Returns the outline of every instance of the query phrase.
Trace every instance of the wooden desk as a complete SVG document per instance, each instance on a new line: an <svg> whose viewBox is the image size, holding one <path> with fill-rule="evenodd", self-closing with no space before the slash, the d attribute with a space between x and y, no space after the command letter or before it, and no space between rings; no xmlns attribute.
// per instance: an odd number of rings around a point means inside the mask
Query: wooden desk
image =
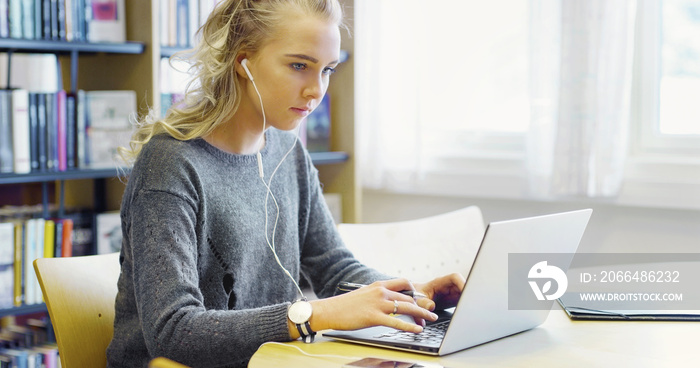
<svg viewBox="0 0 700 368"><path fill-rule="evenodd" d="M314 344L305 344L299 341L283 344L265 344L255 354L249 364L249 368L288 367L337 367L362 357L378 357L417 362L429 362L452 368L465 367L664 367L697 367L700 363L700 322L587 321L570 321L561 309L555 309L550 314L546 322L538 328L442 357L433 357L333 341L319 337ZM337 355L337 357L323 357L307 356L291 346L298 347L308 354L325 355Z"/></svg>

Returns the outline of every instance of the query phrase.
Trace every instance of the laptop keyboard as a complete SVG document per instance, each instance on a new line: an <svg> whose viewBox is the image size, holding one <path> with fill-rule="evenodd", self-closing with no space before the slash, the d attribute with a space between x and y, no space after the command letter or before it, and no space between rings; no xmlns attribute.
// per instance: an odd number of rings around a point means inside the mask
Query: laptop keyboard
<svg viewBox="0 0 700 368"><path fill-rule="evenodd" d="M442 341L450 321L443 321L437 323L431 324L425 327L421 333L417 334L400 330L396 330L391 332L381 334L374 337L381 339L389 339L395 341L410 342L416 342L432 344L438 344Z"/></svg>

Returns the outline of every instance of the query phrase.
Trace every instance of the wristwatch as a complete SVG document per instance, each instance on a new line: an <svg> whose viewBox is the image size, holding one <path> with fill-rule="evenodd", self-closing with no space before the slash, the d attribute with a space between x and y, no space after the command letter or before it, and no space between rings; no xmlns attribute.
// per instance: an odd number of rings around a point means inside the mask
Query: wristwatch
<svg viewBox="0 0 700 368"><path fill-rule="evenodd" d="M305 343L312 343L316 334L310 327L309 320L312 314L312 307L305 297L294 302L288 309L288 319L297 326L296 327Z"/></svg>

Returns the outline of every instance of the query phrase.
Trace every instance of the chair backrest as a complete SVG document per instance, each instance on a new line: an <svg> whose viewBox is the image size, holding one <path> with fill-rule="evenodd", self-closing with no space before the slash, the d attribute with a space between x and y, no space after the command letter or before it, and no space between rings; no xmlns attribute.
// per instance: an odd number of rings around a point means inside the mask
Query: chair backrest
<svg viewBox="0 0 700 368"><path fill-rule="evenodd" d="M148 368L190 368L187 366L163 357L156 357L149 362Z"/></svg>
<svg viewBox="0 0 700 368"><path fill-rule="evenodd" d="M485 230L484 221L480 209L476 206L470 206L462 209L434 216L413 220L388 223L360 224L339 224L338 229L346 245L360 261L389 275L406 278L419 282L425 282L448 273L459 272L466 276L472 265Z"/></svg>
<svg viewBox="0 0 700 368"><path fill-rule="evenodd" d="M94 367L106 367L106 349L112 339L115 310L115 300L117 293L117 284L120 273L119 252L102 255L73 257L41 258L34 261L34 266L55 333L62 367L67 368Z"/></svg>

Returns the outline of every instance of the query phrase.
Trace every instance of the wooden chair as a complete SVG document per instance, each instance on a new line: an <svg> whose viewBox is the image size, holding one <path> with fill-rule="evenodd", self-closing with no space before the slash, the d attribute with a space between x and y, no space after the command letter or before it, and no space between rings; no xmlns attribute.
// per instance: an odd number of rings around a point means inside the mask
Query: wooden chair
<svg viewBox="0 0 700 368"><path fill-rule="evenodd" d="M466 276L470 270L485 230L484 222L480 209L474 205L456 211L414 220L386 223L362 224L339 224L338 229L346 245L361 262L386 274L420 282L425 282L452 272L459 272Z"/></svg>
<svg viewBox="0 0 700 368"><path fill-rule="evenodd" d="M188 368L188 366L178 363L167 358L162 357L158 357L156 358L155 358L149 362L148 368Z"/></svg>
<svg viewBox="0 0 700 368"><path fill-rule="evenodd" d="M106 349L112 338L115 309L114 305L117 292L117 282L120 274L119 253L112 253L103 255L57 258L38 258L33 263L55 333L62 367L67 368L96 367L106 367Z"/></svg>

